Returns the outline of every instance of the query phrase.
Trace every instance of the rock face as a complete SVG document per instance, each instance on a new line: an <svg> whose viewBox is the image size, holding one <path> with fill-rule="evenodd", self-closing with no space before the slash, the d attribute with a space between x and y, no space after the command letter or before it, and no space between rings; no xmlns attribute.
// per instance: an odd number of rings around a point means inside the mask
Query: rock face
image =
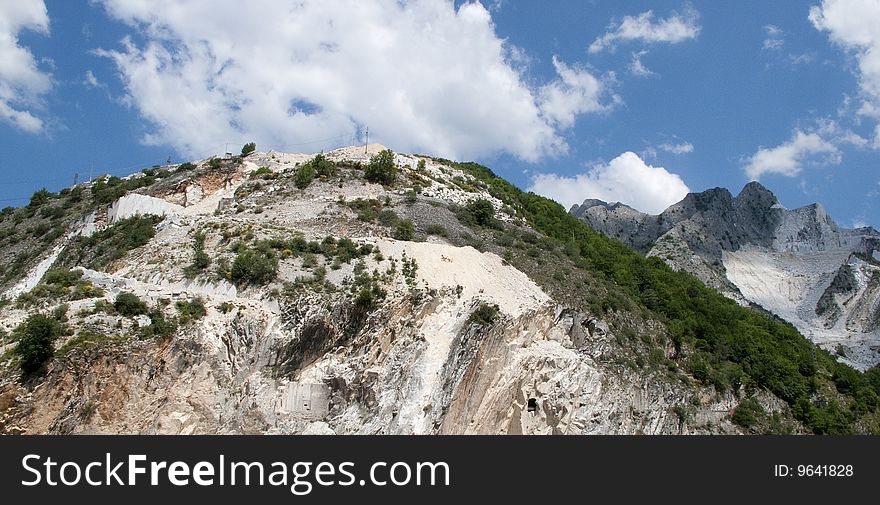
<svg viewBox="0 0 880 505"><path fill-rule="evenodd" d="M880 362L880 334L877 323L880 312L880 298L877 294L880 266L875 256L880 235L874 228L847 229L839 227L819 203L792 210L784 208L770 191L757 182L750 182L735 198L723 187L692 193L657 216L644 214L620 204L588 200L569 211L598 230L631 246L648 255L660 257L673 267L693 273L709 285L743 304L754 303L794 324L803 334L857 368L864 369Z"/></svg>
<svg viewBox="0 0 880 505"><path fill-rule="evenodd" d="M36 298L36 306L0 306L0 323L10 330L31 313L66 311L70 333L57 341L58 355L39 378L22 378L11 364L0 362L0 433L226 433L453 434L736 433L728 417L738 402L734 392L719 393L663 368L637 367L619 342L628 337L639 343L661 337L663 327L636 314L598 316L564 298L553 298L543 286L552 276L531 277L493 252L466 245L477 231L465 227L453 214L459 206L480 197L496 207L496 218L519 234L535 232L501 211L501 204L468 174L427 158L396 154L402 185L419 184L421 194L365 182L359 165L384 148L374 145L325 153L327 158L339 163L339 173L300 189L293 183L299 167L315 155L258 152L210 169L204 161L192 173L175 172L164 181L111 203L108 220L88 222L89 232L105 230L120 218L152 213L166 216L147 243L124 253L104 269L74 267L79 289L101 289L100 295L66 300ZM277 278L267 283L232 283L236 251L262 240L277 242ZM413 222L418 241L393 239L396 231L365 212L377 206ZM126 316L108 307L121 292L133 293L152 309L149 315ZM195 237L200 235L211 266L191 276ZM621 205L614 211L633 219L622 232L640 236L639 226L657 226ZM161 337L149 332L162 323L157 313L181 321L175 333ZM197 298L205 306L205 316L184 320L181 311ZM48 268L41 263L18 292L32 289ZM358 259L332 260L332 251L355 246ZM769 412L783 412L783 403L766 394L759 399ZM655 359L671 361L677 351L671 345ZM630 337L622 336L617 320L625 320ZM73 236L64 238L59 247L70 246ZM683 213L705 205L695 201Z"/></svg>

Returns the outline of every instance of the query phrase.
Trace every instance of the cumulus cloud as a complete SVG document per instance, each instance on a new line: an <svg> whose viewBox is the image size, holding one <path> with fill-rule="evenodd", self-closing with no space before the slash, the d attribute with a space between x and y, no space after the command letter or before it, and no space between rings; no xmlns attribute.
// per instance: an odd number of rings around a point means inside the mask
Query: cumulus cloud
<svg viewBox="0 0 880 505"><path fill-rule="evenodd" d="M821 4L810 9L809 18L813 25L819 30L828 32L830 39L847 51L854 55L858 64L857 74L863 102L859 114L880 120L880 22L880 0L823 0ZM873 143L875 148L880 148L880 124L878 124Z"/></svg>
<svg viewBox="0 0 880 505"><path fill-rule="evenodd" d="M701 29L698 22L699 14L695 9L688 7L682 14L673 12L669 17L655 21L653 11L649 10L636 16L625 16L620 22L611 22L606 33L595 40L589 47L589 53L598 53L607 49L613 49L620 42L638 41L644 43L667 43L674 44L697 37Z"/></svg>
<svg viewBox="0 0 880 505"><path fill-rule="evenodd" d="M554 56L553 65L559 77L554 81L542 87L539 92L539 106L544 117L553 124L563 128L572 127L578 114L602 112L609 110L618 99L616 96L612 97L612 103L605 102L606 86L597 78L583 68L572 68Z"/></svg>
<svg viewBox="0 0 880 505"><path fill-rule="evenodd" d="M381 1L364 2L352 0L253 1L245 9L235 0L196 0L184 3L171 0L101 0L110 16L129 24L145 42L124 39L121 47L96 51L115 62L130 102L151 126L143 141L149 144L169 144L184 155L205 155L228 141L254 140L262 146L291 150L316 139L334 139L311 144L304 150L316 150L346 143L367 125L372 138L399 150L429 152L452 158L474 158L505 152L530 162L568 150L559 130L573 125L578 115L605 110L599 100L605 84L585 70L553 59L558 76L551 82L530 84L522 75L523 53L496 35L490 12L479 3L454 4L449 0Z"/></svg>
<svg viewBox="0 0 880 505"><path fill-rule="evenodd" d="M18 34L23 30L29 30L48 35L49 31L49 20L43 0L17 0L13 1L0 2L0 120L29 133L41 133L44 129L44 121L34 114L34 109L40 108L41 97L52 88L51 76L39 68L36 60L30 50L19 45Z"/></svg>
<svg viewBox="0 0 880 505"><path fill-rule="evenodd" d="M750 179L757 180L764 174L778 174L791 177L798 175L801 171L805 163L813 161L828 164L836 164L841 162L841 152L835 145L814 132L807 133L797 129L790 140L775 147L769 148L760 147L756 153L746 160L744 168L746 173Z"/></svg>
<svg viewBox="0 0 880 505"><path fill-rule="evenodd" d="M625 152L608 163L596 166L587 172L571 177L554 174L539 174L533 177L529 190L553 199L567 207L589 198L593 198L611 202L620 202L646 213L659 214L669 206L681 200L690 191L688 187L677 174L671 173L664 168L648 165L634 152Z"/></svg>

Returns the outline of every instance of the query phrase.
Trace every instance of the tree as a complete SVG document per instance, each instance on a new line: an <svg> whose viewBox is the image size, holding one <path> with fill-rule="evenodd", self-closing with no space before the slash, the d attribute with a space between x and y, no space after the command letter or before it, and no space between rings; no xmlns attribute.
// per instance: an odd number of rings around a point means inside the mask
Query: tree
<svg viewBox="0 0 880 505"><path fill-rule="evenodd" d="M30 207L38 207L48 202L50 198L51 194L49 191L44 188L37 191L31 196L29 204Z"/></svg>
<svg viewBox="0 0 880 505"><path fill-rule="evenodd" d="M20 366L23 373L28 374L35 372L53 355L53 343L57 337L64 334L64 327L59 321L41 314L33 314L13 331L18 338L18 345L15 351L20 357Z"/></svg>
<svg viewBox="0 0 880 505"><path fill-rule="evenodd" d="M471 214L477 225L491 227L495 222L495 209L491 202L484 199L477 199L467 204L466 209Z"/></svg>
<svg viewBox="0 0 880 505"><path fill-rule="evenodd" d="M315 178L316 172L312 164L310 163L305 163L299 167L296 171L294 179L295 185L300 189L304 189L308 187Z"/></svg>
<svg viewBox="0 0 880 505"><path fill-rule="evenodd" d="M233 262L231 273L232 280L237 283L254 284L262 285L271 281L275 278L278 264L278 260L272 252L265 252L249 249L238 254Z"/></svg>
<svg viewBox="0 0 880 505"><path fill-rule="evenodd" d="M245 144L242 148L241 153L242 156L246 156L255 151L256 149L256 145L254 142L250 142Z"/></svg>
<svg viewBox="0 0 880 505"><path fill-rule="evenodd" d="M122 316L134 316L148 313L148 308L146 304L135 295L127 292L120 292L117 296L114 302L114 307Z"/></svg>
<svg viewBox="0 0 880 505"><path fill-rule="evenodd" d="M390 150L385 149L371 158L369 165L365 168L365 177L368 181L381 184L385 186L393 185L396 179L397 173L397 168L394 159L394 153Z"/></svg>
<svg viewBox="0 0 880 505"><path fill-rule="evenodd" d="M395 239L409 241L413 240L414 236L414 226L412 222L408 219L398 220L395 226L393 235Z"/></svg>
<svg viewBox="0 0 880 505"><path fill-rule="evenodd" d="M336 164L332 161L328 159L321 153L307 163L312 166L317 176L324 177L334 176L336 172Z"/></svg>

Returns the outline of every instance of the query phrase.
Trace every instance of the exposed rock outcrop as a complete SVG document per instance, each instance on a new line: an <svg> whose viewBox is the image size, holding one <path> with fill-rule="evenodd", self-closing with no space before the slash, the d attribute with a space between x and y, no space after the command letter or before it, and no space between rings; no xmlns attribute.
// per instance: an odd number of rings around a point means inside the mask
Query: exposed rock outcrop
<svg viewBox="0 0 880 505"><path fill-rule="evenodd" d="M724 188L715 188L699 193L692 193L657 216L644 214L622 205L589 200L571 209L571 213L583 219L594 228L649 255L661 258L674 268L691 272L709 285L742 304L755 303L790 322L819 345L839 354L845 362L864 369L880 362L880 336L876 322L880 302L872 279L880 269L874 256L880 234L872 228L848 229L839 227L819 203L792 210L783 207L773 193L757 182L749 182L735 198Z"/></svg>

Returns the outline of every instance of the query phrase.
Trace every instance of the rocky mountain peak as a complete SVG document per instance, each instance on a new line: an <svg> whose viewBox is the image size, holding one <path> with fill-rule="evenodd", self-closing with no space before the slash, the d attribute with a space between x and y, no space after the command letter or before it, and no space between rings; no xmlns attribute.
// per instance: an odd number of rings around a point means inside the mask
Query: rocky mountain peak
<svg viewBox="0 0 880 505"><path fill-rule="evenodd" d="M779 202L775 195L758 181L752 181L747 184L744 187L736 198L737 202L742 204L764 209L777 205Z"/></svg>
<svg viewBox="0 0 880 505"><path fill-rule="evenodd" d="M688 195L658 216L626 215L597 207L577 215L599 231L624 242L647 255L661 258L674 268L687 271L740 303L756 304L788 321L819 345L836 353L845 361L859 368L866 368L880 362L880 289L879 233L871 227L849 229L838 226L820 202L788 210L770 190L756 180L745 185L736 197L722 187Z"/></svg>

